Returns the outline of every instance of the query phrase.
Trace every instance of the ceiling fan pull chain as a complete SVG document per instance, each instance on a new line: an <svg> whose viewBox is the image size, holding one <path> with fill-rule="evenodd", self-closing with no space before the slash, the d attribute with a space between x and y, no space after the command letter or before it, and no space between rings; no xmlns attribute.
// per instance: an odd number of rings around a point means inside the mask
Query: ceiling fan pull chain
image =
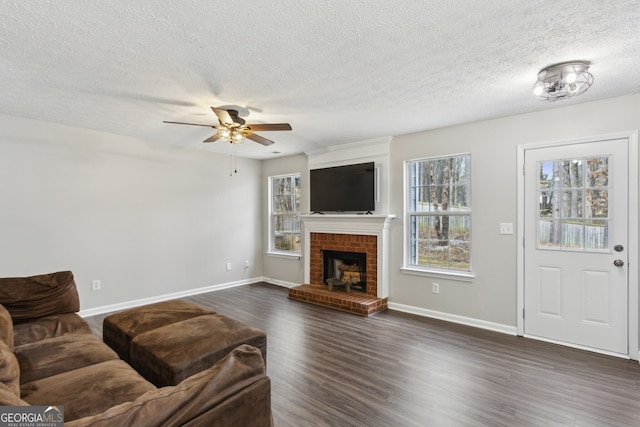
<svg viewBox="0 0 640 427"><path fill-rule="evenodd" d="M237 174L237 151L236 147L232 144L232 151L230 155L230 169L229 167L230 172L230 176L233 176L233 174Z"/></svg>
<svg viewBox="0 0 640 427"><path fill-rule="evenodd" d="M234 166L234 173L238 174L237 173L237 149L235 145L233 147Z"/></svg>

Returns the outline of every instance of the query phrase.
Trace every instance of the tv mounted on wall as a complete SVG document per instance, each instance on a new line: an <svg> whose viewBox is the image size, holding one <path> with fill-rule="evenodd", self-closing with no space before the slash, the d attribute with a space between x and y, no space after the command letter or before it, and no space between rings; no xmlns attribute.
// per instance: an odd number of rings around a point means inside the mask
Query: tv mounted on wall
<svg viewBox="0 0 640 427"><path fill-rule="evenodd" d="M310 208L312 213L335 212L349 212L370 213L375 210L375 162L356 164L310 170Z"/></svg>

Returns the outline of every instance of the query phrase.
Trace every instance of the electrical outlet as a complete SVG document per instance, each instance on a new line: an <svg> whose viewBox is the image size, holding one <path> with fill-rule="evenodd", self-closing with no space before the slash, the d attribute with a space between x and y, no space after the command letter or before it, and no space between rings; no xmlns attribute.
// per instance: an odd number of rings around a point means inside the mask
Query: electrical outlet
<svg viewBox="0 0 640 427"><path fill-rule="evenodd" d="M249 260L245 260L245 263L244 264L245 268L249 268L250 267L250 263Z"/></svg>
<svg viewBox="0 0 640 427"><path fill-rule="evenodd" d="M432 292L435 294L439 294L439 283L435 283L435 281L432 285Z"/></svg>
<svg viewBox="0 0 640 427"><path fill-rule="evenodd" d="M228 262L226 264L226 271L230 271L231 269L231 264L232 263Z"/></svg>
<svg viewBox="0 0 640 427"><path fill-rule="evenodd" d="M92 283L92 289L93 291L97 291L101 290L101 281L99 280L93 280Z"/></svg>

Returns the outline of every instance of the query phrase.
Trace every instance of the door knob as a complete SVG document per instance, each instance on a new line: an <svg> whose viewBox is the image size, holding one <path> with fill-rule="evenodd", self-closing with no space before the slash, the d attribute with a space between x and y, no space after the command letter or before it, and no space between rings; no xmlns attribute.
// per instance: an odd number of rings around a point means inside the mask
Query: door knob
<svg viewBox="0 0 640 427"><path fill-rule="evenodd" d="M618 259L613 262L616 267L622 267L624 265L624 261L623 261L619 259Z"/></svg>

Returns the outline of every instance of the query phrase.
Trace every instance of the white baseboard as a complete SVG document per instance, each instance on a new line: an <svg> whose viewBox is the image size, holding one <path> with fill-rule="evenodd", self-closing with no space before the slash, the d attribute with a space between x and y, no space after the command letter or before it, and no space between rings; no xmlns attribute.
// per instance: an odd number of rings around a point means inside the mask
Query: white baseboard
<svg viewBox="0 0 640 427"><path fill-rule="evenodd" d="M78 313L81 317L88 317L101 314L118 311L149 304L174 299L230 288L246 285L262 281L269 281L268 279L262 278L252 278L239 281L214 285L168 294L118 303L109 305L102 306L90 309L82 310Z"/></svg>
<svg viewBox="0 0 640 427"><path fill-rule="evenodd" d="M517 327L491 322L478 319L461 316L412 306L390 302L389 301L388 306L389 310L394 310L450 322L479 328L512 335L517 335Z"/></svg>
<svg viewBox="0 0 640 427"><path fill-rule="evenodd" d="M271 284L287 288L289 289L300 285L300 283L296 283L284 281L281 280L264 277L263 276L262 280Z"/></svg>

